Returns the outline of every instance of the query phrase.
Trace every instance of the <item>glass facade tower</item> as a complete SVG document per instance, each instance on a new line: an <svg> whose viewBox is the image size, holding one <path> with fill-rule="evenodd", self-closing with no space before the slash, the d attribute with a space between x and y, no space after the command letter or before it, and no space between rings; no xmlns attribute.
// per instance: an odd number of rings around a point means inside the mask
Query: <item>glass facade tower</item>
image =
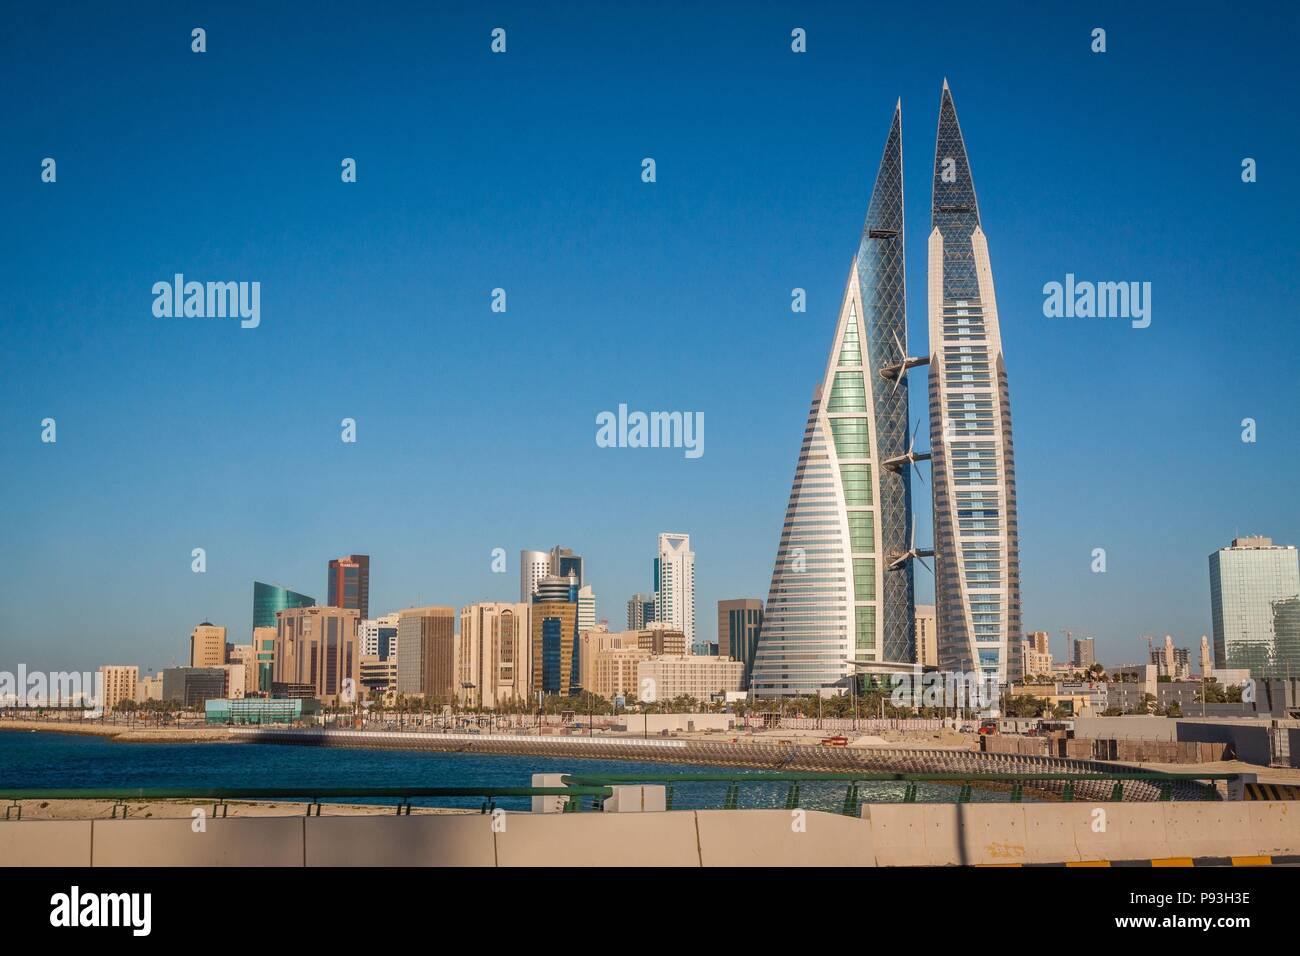
<svg viewBox="0 0 1300 956"><path fill-rule="evenodd" d="M276 613L287 609L314 606L317 601L312 597L295 592L283 587L255 581L253 588L253 627L276 627Z"/></svg>
<svg viewBox="0 0 1300 956"><path fill-rule="evenodd" d="M1209 555L1212 622L1215 666L1221 668L1245 668L1256 679L1300 676L1300 563L1295 546L1277 546L1267 537L1235 538L1231 545Z"/></svg>
<svg viewBox="0 0 1300 956"><path fill-rule="evenodd" d="M814 393L793 480L753 666L751 688L758 698L811 694L843 682L855 670L854 663L911 663L914 659L912 562L895 560L908 551L911 529L910 462L899 468L884 465L909 451L908 392L905 374L906 326L902 174L901 109L896 106L857 252L852 263L825 372Z"/></svg>
<svg viewBox="0 0 1300 956"><path fill-rule="evenodd" d="M930 420L933 488L936 611L939 666L944 670L980 673L1001 683L1017 678L1013 649L1019 646L1021 632L1018 534L1009 394L992 273L965 144L947 81L942 89L932 186L932 227L928 244L928 320L930 356Z"/></svg>

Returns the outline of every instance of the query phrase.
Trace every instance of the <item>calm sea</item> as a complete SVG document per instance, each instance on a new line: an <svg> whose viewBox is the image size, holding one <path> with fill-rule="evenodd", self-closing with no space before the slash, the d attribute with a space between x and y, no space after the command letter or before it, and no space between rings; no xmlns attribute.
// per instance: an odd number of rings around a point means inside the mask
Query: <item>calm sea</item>
<svg viewBox="0 0 1300 956"><path fill-rule="evenodd" d="M4 731L0 733L0 789L123 788L359 787L530 786L532 773L634 774L699 773L715 769L705 766L526 756L306 747L289 745L219 743L183 744L120 743L90 735ZM678 784L673 791L675 808L721 807L726 784ZM845 784L802 784L799 806L837 810L845 797ZM785 807L788 783L743 786L741 805ZM862 799L881 802L902 800L904 785L890 782L870 785L862 790ZM411 801L423 805L479 807L480 799L434 798ZM920 799L953 800L953 787L923 787ZM526 798L500 799L497 804L510 809L526 808ZM972 799L1005 800L1006 795L976 791ZM372 802L356 798L344 802ZM730 767L728 773L745 774Z"/></svg>

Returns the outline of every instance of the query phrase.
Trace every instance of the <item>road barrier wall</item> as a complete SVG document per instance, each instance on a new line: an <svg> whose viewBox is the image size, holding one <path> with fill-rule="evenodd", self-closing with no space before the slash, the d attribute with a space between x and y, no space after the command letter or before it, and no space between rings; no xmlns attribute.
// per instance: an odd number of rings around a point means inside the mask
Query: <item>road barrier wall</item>
<svg viewBox="0 0 1300 956"><path fill-rule="evenodd" d="M1189 865L1194 861L1300 861L1300 803L1246 801L1236 803L866 804L860 818L807 810L711 810L670 812L449 814L408 816L228 818L207 819L201 832L187 819L60 821L0 821L0 865L15 866L766 866L1040 865L1167 861Z"/></svg>

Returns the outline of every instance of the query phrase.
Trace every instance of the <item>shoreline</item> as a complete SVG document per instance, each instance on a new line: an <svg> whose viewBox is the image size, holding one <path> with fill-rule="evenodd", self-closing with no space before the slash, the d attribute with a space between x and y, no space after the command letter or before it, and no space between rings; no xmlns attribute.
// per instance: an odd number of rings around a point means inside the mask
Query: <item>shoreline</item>
<svg viewBox="0 0 1300 956"><path fill-rule="evenodd" d="M168 728L141 726L132 727L114 724L97 724L89 722L66 722L31 720L12 720L2 719L0 723L0 732L14 732L59 733L73 735L101 737L124 743L177 743L240 742L225 728L192 727Z"/></svg>

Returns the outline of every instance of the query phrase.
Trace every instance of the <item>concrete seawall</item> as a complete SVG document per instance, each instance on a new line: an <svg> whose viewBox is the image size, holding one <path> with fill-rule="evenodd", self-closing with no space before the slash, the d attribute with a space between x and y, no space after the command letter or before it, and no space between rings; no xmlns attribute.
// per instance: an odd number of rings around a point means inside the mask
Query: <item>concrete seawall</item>
<svg viewBox="0 0 1300 956"><path fill-rule="evenodd" d="M207 819L204 832L194 833L191 820L0 821L0 865L13 866L751 866L850 866L1078 864L1124 862L1189 865L1193 862L1300 862L1300 805L1285 802L1102 804L863 805L861 819L814 811L730 810L380 817L304 817Z"/></svg>

